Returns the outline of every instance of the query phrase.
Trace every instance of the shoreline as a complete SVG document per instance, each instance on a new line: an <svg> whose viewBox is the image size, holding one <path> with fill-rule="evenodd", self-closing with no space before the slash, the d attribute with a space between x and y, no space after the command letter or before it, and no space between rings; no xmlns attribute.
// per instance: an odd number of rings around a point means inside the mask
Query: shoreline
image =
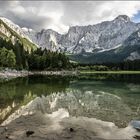
<svg viewBox="0 0 140 140"><path fill-rule="evenodd" d="M80 72L79 70L80 74L140 74L140 71L131 71L125 70L111 71L100 71L86 70L80 70Z"/></svg>
<svg viewBox="0 0 140 140"><path fill-rule="evenodd" d="M8 69L0 71L0 79L8 81L9 80L14 79L20 77L24 77L32 75L56 75L60 76L58 75L63 76L74 76L78 75L78 71L70 71L66 70L60 71L31 71L23 70L19 71L15 70Z"/></svg>
<svg viewBox="0 0 140 140"><path fill-rule="evenodd" d="M32 75L48 75L53 76L51 75L58 76L74 76L88 74L140 74L140 71L87 71L77 70L73 71L75 70L70 71L70 70L54 71L29 71L25 70L17 71L19 70L4 69L6 70L1 70L0 73L0 79L3 80L8 81L12 79L14 79L20 77L24 77Z"/></svg>
<svg viewBox="0 0 140 140"><path fill-rule="evenodd" d="M73 76L78 74L78 71L70 71L64 70L62 71L29 71L29 75L58 75L67 76L71 76L72 75Z"/></svg>

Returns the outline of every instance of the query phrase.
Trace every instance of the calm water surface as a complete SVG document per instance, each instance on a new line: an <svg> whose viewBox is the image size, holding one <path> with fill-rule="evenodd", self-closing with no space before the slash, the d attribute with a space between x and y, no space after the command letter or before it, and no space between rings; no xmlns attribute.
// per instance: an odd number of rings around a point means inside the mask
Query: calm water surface
<svg viewBox="0 0 140 140"><path fill-rule="evenodd" d="M84 75L77 77L45 76L32 76L24 78L19 78L15 80L8 82L0 84L0 123L7 119L9 115L10 115L20 108L21 106L25 105L34 100L38 97L40 97L40 103L37 108L39 110L44 113L51 113L58 110L58 109L63 108L67 110L71 116L77 116L75 117L82 116L92 118L96 118L105 121L114 122L117 126L122 127L126 127L131 120L140 120L140 75L107 75L109 74L102 75L98 74L92 75Z"/></svg>

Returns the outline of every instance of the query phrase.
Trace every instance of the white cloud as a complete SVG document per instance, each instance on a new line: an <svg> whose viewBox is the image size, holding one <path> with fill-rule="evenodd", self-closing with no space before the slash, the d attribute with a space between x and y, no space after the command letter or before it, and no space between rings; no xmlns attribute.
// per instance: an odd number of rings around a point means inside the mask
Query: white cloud
<svg viewBox="0 0 140 140"><path fill-rule="evenodd" d="M16 23L23 27L27 26L27 27L39 30L43 28L52 28L57 31L59 32L63 32L67 31L69 26L80 25L86 25L98 23L105 20L111 20L117 16L121 14L125 14L131 17L133 17L140 9L140 2L138 1L0 1L0 16L4 16L11 19L12 20Z"/></svg>

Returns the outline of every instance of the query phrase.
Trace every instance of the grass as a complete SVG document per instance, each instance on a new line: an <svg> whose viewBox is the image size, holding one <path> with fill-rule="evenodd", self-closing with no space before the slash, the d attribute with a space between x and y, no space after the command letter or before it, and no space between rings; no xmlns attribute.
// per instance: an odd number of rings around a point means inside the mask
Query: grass
<svg viewBox="0 0 140 140"><path fill-rule="evenodd" d="M82 70L78 72L80 72L80 74L140 74L140 71L94 71L86 70Z"/></svg>

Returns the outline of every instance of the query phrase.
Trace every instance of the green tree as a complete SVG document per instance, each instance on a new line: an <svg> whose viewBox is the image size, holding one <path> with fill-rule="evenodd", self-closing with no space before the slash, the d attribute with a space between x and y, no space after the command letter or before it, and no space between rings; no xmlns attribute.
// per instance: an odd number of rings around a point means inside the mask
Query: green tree
<svg viewBox="0 0 140 140"><path fill-rule="evenodd" d="M5 48L1 48L0 51L0 65L3 67L14 67L16 64L16 57L13 51L14 50L9 50L4 47Z"/></svg>

